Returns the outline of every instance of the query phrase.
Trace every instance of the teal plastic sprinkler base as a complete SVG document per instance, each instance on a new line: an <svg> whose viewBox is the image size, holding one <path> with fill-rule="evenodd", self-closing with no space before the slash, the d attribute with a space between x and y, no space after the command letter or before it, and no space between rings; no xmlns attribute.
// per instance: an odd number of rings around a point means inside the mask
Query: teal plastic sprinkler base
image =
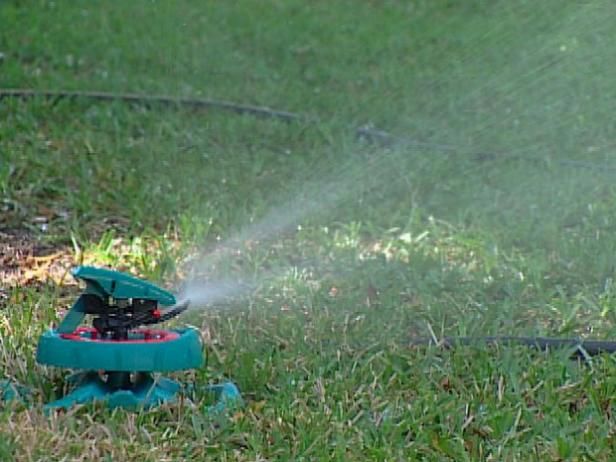
<svg viewBox="0 0 616 462"><path fill-rule="evenodd" d="M102 376L95 372L88 372L81 375L77 387L71 392L62 398L45 405L45 409L68 408L78 404L85 404L97 401L106 402L109 408L121 407L134 409L141 408L145 409L168 402L173 402L181 388L179 384L172 380L164 378L153 379L149 373L138 373L131 382L131 374L124 372L111 372Z"/></svg>
<svg viewBox="0 0 616 462"><path fill-rule="evenodd" d="M62 398L45 405L44 410L49 411L55 409L67 409L75 405L99 402L104 402L111 409L120 407L133 410L146 409L166 403L172 403L176 401L179 394L185 391L181 385L174 381L166 378L155 379L148 373L137 374L131 382L131 374L123 372L112 372L103 376L94 372L81 373L71 379L77 385L74 390ZM216 403L204 409L209 414L220 414L243 405L241 395L236 385L230 382L226 382L221 384L211 385L201 388L203 391L215 394ZM195 390L194 385L191 390Z"/></svg>

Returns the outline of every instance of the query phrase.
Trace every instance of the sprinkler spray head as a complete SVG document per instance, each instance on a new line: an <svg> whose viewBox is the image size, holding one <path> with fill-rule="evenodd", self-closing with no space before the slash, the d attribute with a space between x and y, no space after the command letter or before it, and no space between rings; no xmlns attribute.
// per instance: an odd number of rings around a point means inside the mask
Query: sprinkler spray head
<svg viewBox="0 0 616 462"><path fill-rule="evenodd" d="M110 338L114 340L127 340L129 331L142 326L162 323L175 317L187 309L189 304L188 300L163 310L160 309L156 300L141 298L122 298L118 299L112 298L105 299L93 294L83 294L83 314L95 315L92 324L102 338Z"/></svg>
<svg viewBox="0 0 616 462"><path fill-rule="evenodd" d="M69 334L75 331L86 315L94 316L92 325L100 337L116 340L127 340L130 331L141 326L157 324L171 319L187 309L189 300L178 303L172 294L146 281L140 280L129 275L104 269L85 266L81 266L73 272L74 276L87 284L84 292L58 327L58 332L62 334Z"/></svg>

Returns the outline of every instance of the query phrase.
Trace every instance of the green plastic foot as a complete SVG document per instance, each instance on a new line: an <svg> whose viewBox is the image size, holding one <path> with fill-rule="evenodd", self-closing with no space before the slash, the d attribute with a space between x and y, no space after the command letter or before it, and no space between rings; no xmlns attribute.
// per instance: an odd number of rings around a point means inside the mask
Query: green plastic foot
<svg viewBox="0 0 616 462"><path fill-rule="evenodd" d="M220 414L230 410L236 409L243 406L243 400L239 390L235 384L231 382L226 382L221 384L211 385L205 387L206 391L210 392L215 394L217 400L215 404L207 407L206 412L212 414Z"/></svg>
<svg viewBox="0 0 616 462"><path fill-rule="evenodd" d="M214 404L207 406L203 409L204 413L211 415L219 415L238 408L242 407L244 403L238 388L233 382L224 382L223 383L203 386L198 386L192 383L184 388L189 397L194 399L196 394L206 394L210 393L214 395L216 401Z"/></svg>
<svg viewBox="0 0 616 462"><path fill-rule="evenodd" d="M169 379L161 378L154 380L149 373L139 373L134 382L130 382L130 374L119 372L108 373L107 380L103 380L96 372L83 374L81 382L71 393L60 399L45 405L46 410L62 408L69 408L77 404L84 404L97 401L106 402L109 408L121 407L134 409L141 408L149 408L167 402L172 402L176 399L176 395L181 388L179 384Z"/></svg>
<svg viewBox="0 0 616 462"><path fill-rule="evenodd" d="M16 401L26 403L30 396L30 392L27 388L10 380L4 379L0 381L0 402L7 402Z"/></svg>

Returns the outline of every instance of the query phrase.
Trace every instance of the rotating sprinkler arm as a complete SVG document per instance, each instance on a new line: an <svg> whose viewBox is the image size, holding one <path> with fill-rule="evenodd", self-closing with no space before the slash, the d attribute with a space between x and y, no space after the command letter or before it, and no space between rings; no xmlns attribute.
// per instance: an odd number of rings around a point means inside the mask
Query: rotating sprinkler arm
<svg viewBox="0 0 616 462"><path fill-rule="evenodd" d="M148 282L136 278L126 274L104 269L86 266L80 266L73 273L74 277L86 282L86 287L84 292L77 300L58 327L57 331L62 334L68 334L74 332L83 320L86 314L91 314L99 316L94 322L96 328L102 333L117 330L125 331L143 324L154 324L165 321L174 317L186 309L189 301L176 305L176 299L172 294ZM172 307L163 311L159 310L159 305Z"/></svg>
<svg viewBox="0 0 616 462"><path fill-rule="evenodd" d="M177 316L186 310L190 304L190 300L185 300L163 311L156 310L154 314L153 319L146 320L140 324L142 325L146 325L159 323L167 321Z"/></svg>

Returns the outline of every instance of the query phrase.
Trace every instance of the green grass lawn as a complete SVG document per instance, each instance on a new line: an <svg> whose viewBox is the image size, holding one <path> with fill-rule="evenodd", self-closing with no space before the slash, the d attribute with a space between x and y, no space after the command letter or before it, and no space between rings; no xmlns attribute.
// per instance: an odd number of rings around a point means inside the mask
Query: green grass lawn
<svg viewBox="0 0 616 462"><path fill-rule="evenodd" d="M569 351L538 353L519 347L440 349L409 346L411 337L432 335L528 335L615 338L616 166L613 119L616 9L610 2L514 1L302 1L172 2L142 0L129 2L7 1L0 4L0 87L128 92L215 98L294 111L310 117L312 122L285 122L223 112L74 100L0 100L0 243L6 251L16 237L57 257L53 274L40 258L18 260L29 275L0 285L0 375L32 389L30 408L0 403L0 460L610 460L614 459L616 364L611 356L595 358L590 366L567 359ZM83 262L131 272L177 291L188 281L240 280L252 289L234 292L176 321L198 327L208 360L201 369L176 377L202 384L228 379L237 382L247 406L222 420L204 414L205 399L134 413L89 405L47 417L41 406L66 391L65 371L41 367L33 360L37 339L71 303L79 290L62 271ZM355 128L368 124L416 142L384 147L357 139Z"/></svg>

